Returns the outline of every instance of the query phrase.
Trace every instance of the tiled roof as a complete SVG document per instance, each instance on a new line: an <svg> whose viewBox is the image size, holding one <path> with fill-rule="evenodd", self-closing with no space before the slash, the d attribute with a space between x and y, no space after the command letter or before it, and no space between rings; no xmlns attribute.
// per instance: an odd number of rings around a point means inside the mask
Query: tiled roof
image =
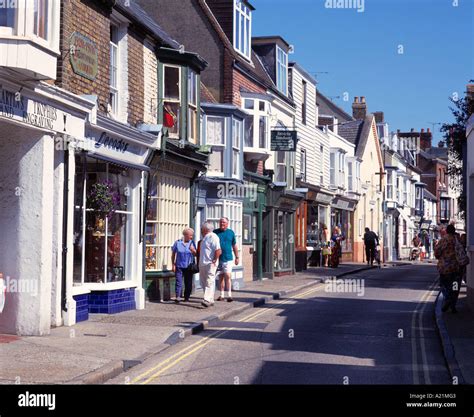
<svg viewBox="0 0 474 417"><path fill-rule="evenodd" d="M117 0L115 4L122 11L133 18L149 31L157 38L162 41L165 45L175 49L179 48L180 44L175 40L166 32L162 29L160 25L154 21L152 17L147 14L134 0Z"/></svg>
<svg viewBox="0 0 474 417"><path fill-rule="evenodd" d="M321 93L318 88L317 93L317 97L316 101L319 107L319 114L327 116L328 115L332 115L340 119L340 122L344 121L355 120L352 116L347 113L341 108L335 104L329 99Z"/></svg>

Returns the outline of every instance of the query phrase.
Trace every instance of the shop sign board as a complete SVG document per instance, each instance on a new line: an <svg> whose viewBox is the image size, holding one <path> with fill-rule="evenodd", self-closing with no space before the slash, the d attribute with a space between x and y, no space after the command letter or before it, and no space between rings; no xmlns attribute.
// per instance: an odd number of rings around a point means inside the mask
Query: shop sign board
<svg viewBox="0 0 474 417"><path fill-rule="evenodd" d="M83 120L77 117L65 112L50 104L31 98L20 92L11 91L5 88L0 88L0 118L23 123L30 126L54 132L67 134L73 136L81 136L83 133Z"/></svg>
<svg viewBox="0 0 474 417"><path fill-rule="evenodd" d="M297 131L291 130L271 130L271 151L280 151L295 152L297 144Z"/></svg>
<svg viewBox="0 0 474 417"><path fill-rule="evenodd" d="M98 49L96 43L86 36L78 32L74 32L71 36L70 41L70 50L69 52L71 65L73 70L76 74L93 81L95 80L98 72Z"/></svg>

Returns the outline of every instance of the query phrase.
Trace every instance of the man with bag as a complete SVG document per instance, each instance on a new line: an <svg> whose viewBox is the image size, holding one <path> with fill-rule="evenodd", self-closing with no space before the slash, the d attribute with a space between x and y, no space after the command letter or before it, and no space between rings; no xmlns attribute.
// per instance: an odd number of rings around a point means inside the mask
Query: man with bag
<svg viewBox="0 0 474 417"><path fill-rule="evenodd" d="M367 226L365 229L364 237L363 237L365 248L366 254L367 264L373 266L373 265L375 258L376 246L380 245L379 244L379 240L377 234L369 229Z"/></svg>
<svg viewBox="0 0 474 417"><path fill-rule="evenodd" d="M446 227L446 235L441 238L435 248L435 256L438 260L438 270L440 274L440 286L445 299L443 303L442 310L444 312L450 308L453 313L457 313L456 305L460 290L462 274L461 273L462 268L469 264L469 259L462 245L457 238L454 225L451 224Z"/></svg>

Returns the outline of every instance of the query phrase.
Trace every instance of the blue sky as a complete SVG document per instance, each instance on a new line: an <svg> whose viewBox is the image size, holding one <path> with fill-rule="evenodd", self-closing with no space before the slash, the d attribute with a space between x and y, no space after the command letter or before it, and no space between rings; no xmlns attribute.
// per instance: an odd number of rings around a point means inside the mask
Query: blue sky
<svg viewBox="0 0 474 417"><path fill-rule="evenodd" d="M455 93L463 95L468 81L474 78L474 43L473 0L456 0L440 0L365 0L363 13L353 9L330 9L325 7L326 0L252 0L256 9L253 15L253 36L280 35L293 45L296 51L288 59L299 62L309 73L324 72L329 74L316 74L321 92L328 96L342 96L334 102L350 113L353 96L366 96L369 111L383 111L392 131L434 127L427 122L444 122L452 120L448 98ZM439 126L434 126L435 140L440 139ZM349 101L342 100L344 92L349 93ZM398 53L399 44L403 46L403 54Z"/></svg>

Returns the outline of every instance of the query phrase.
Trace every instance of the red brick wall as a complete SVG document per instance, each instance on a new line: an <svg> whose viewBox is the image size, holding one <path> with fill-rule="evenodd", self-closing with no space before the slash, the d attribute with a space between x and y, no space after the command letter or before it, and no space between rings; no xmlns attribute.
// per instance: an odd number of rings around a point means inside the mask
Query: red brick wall
<svg viewBox="0 0 474 417"><path fill-rule="evenodd" d="M241 99L240 92L241 88L251 92L258 93L265 93L266 91L265 89L254 82L239 71L235 69L233 71L232 84L234 95L233 93L233 98L232 103L236 106L241 107Z"/></svg>
<svg viewBox="0 0 474 417"><path fill-rule="evenodd" d="M61 4L61 29L60 40L61 56L58 60L58 70L57 85L78 95L97 95L99 102L98 111L102 114L106 114L107 106L109 101L110 63L110 17L112 9L104 3L91 0L63 0ZM128 107L129 113L128 122L133 125L139 120L144 120L144 105L143 88L144 84L143 71L143 35L132 24L128 30L129 94ZM98 49L98 70L96 78L92 81L73 72L69 54L69 39L74 31L79 32L95 42Z"/></svg>

